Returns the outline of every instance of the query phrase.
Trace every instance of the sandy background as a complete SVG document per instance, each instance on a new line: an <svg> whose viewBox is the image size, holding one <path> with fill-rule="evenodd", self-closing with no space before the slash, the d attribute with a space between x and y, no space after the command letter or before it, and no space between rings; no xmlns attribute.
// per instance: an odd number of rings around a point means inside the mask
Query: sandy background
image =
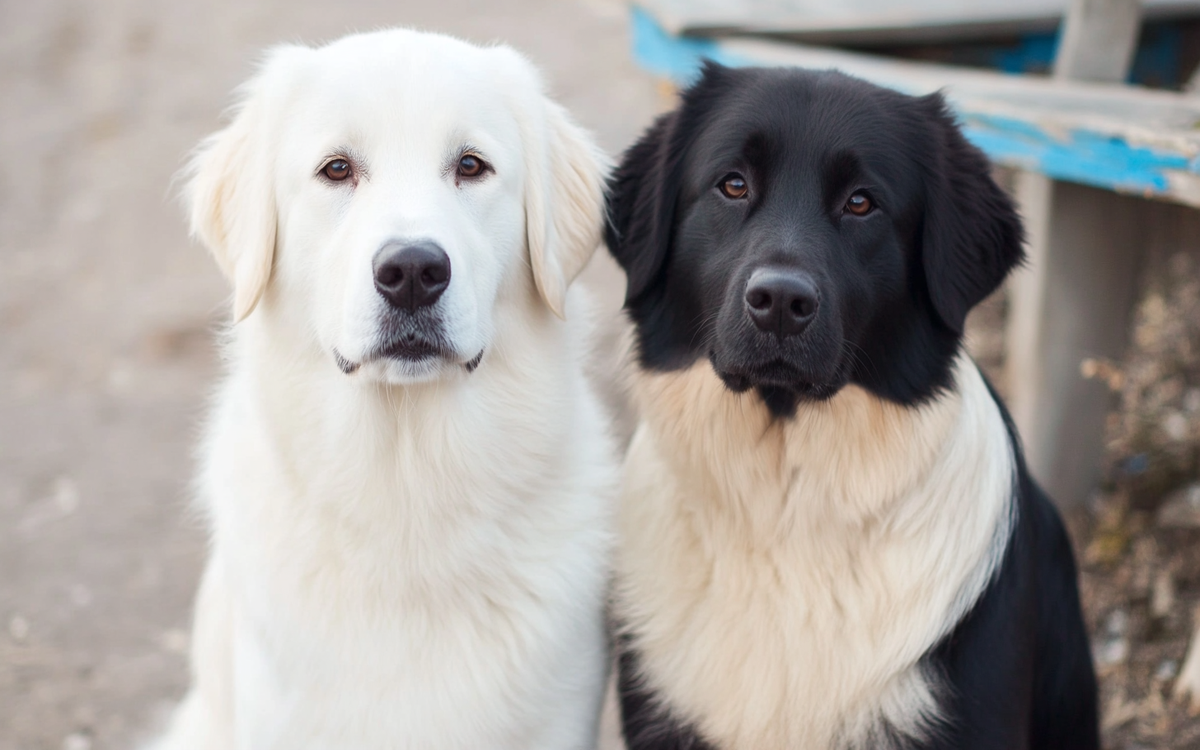
<svg viewBox="0 0 1200 750"><path fill-rule="evenodd" d="M260 50L280 41L320 42L350 31L405 24L459 35L475 41L507 40L542 64L556 96L613 152L625 147L665 101L654 80L631 63L625 6L615 0L439 0L435 2L280 0L0 0L0 750L104 750L130 747L184 690L190 604L204 550L201 531L186 513L191 453L208 391L218 371L210 331L226 315L227 287L202 249L189 243L170 182L188 149L218 126L231 89L248 75ZM620 283L611 265L588 272L611 305Z"/></svg>

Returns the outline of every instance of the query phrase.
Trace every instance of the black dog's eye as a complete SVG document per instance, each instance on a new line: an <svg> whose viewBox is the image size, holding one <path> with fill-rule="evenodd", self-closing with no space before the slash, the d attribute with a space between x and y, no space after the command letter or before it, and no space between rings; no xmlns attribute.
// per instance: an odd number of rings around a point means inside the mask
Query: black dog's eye
<svg viewBox="0 0 1200 750"><path fill-rule="evenodd" d="M718 186L722 193L727 197L735 200L744 198L748 192L748 185L743 176L733 173L726 176Z"/></svg>
<svg viewBox="0 0 1200 750"><path fill-rule="evenodd" d="M864 216L872 211L874 207L873 203L869 196L865 193L860 191L855 193L850 196L845 205L845 211L857 216Z"/></svg>
<svg viewBox="0 0 1200 750"><path fill-rule="evenodd" d="M339 158L331 161L322 168L321 173L329 180L335 182L340 182L345 180L351 176L352 172L351 166L347 160Z"/></svg>
<svg viewBox="0 0 1200 750"><path fill-rule="evenodd" d="M481 158L474 154L470 153L466 153L459 158L456 174L460 178L464 178L469 179L479 177L487 170L487 164Z"/></svg>

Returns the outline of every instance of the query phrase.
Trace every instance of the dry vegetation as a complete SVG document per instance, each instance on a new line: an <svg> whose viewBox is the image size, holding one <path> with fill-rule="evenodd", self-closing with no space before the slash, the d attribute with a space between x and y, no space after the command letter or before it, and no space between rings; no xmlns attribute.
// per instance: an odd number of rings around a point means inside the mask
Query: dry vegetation
<svg viewBox="0 0 1200 750"><path fill-rule="evenodd" d="M1102 686L1105 738L1111 748L1200 748L1200 718L1175 684L1181 672L1193 630L1200 621L1200 453L1200 269L1193 258L1181 252L1168 260L1163 273L1154 274L1135 314L1131 347L1123 363L1084 362L1084 374L1105 380L1117 395L1118 407L1108 419L1108 484L1086 511L1072 520L1082 564L1082 584Z"/></svg>
<svg viewBox="0 0 1200 750"><path fill-rule="evenodd" d="M1200 701L1194 710L1176 688L1194 630L1200 623L1200 262L1181 252L1151 272L1135 315L1131 348L1122 362L1090 361L1082 364L1083 375L1104 380L1114 392L1114 408L1107 425L1106 483L1087 506L1071 512L1068 518L1080 563L1081 588L1101 685L1104 743L1109 750L1132 750L1200 748ZM971 341L978 360L1002 386L1004 299L999 295L979 308L972 320Z"/></svg>

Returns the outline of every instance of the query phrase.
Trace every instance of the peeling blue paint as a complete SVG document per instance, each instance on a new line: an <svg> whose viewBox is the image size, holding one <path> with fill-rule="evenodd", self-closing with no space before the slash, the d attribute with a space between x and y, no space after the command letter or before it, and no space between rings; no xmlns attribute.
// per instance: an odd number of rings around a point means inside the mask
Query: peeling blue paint
<svg viewBox="0 0 1200 750"><path fill-rule="evenodd" d="M1093 150L1081 147L1075 141L1059 143L1032 141L1015 134L966 125L963 130L968 139L999 163L1038 172L1053 178L1123 192L1146 193L1161 193L1167 191L1169 184L1165 175L1154 168L1139 168L1130 164L1130 160L1114 149Z"/></svg>
<svg viewBox="0 0 1200 750"><path fill-rule="evenodd" d="M632 8L632 30L633 52L636 61L645 69L655 74L668 77L681 86L689 85L697 76L704 60L712 60L731 67L747 66L754 63L742 57L731 54L721 49L718 43L708 39L680 37L669 34L650 13L635 4Z"/></svg>
<svg viewBox="0 0 1200 750"><path fill-rule="evenodd" d="M1153 195L1169 191L1168 171L1182 171L1200 175L1200 157L1190 159L1180 154L1132 145L1118 137L1082 130L1071 132L1064 137L1048 133L1030 121L959 110L958 114L962 121L965 135L995 162L1039 172L1053 178L1117 191ZM666 32L647 11L634 5L632 13L634 55L640 65L654 73L669 77L681 86L695 79L703 60L709 59L731 66L753 65L756 61L724 51L719 43L708 39L676 37Z"/></svg>
<svg viewBox="0 0 1200 750"><path fill-rule="evenodd" d="M997 162L1030 169L1058 179L1128 192L1162 193L1169 189L1167 170L1197 172L1200 163L1180 154L1131 145L1124 140L1109 135L1082 130L1071 131L1065 138L1049 135L1032 123L1011 118L963 113L964 131L969 139Z"/></svg>

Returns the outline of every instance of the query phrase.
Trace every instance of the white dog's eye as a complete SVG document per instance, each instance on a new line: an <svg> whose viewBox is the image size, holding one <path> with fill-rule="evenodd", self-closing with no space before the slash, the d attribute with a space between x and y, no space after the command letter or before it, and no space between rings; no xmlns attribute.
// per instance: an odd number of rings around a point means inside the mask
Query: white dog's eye
<svg viewBox="0 0 1200 750"><path fill-rule="evenodd" d="M334 182L340 182L345 180L351 176L352 170L350 163L344 159L339 158L332 160L320 171L326 178Z"/></svg>
<svg viewBox="0 0 1200 750"><path fill-rule="evenodd" d="M488 170L488 165L478 156L472 153L467 153L462 155L459 159L456 172L458 178L463 178L468 179L480 177Z"/></svg>

